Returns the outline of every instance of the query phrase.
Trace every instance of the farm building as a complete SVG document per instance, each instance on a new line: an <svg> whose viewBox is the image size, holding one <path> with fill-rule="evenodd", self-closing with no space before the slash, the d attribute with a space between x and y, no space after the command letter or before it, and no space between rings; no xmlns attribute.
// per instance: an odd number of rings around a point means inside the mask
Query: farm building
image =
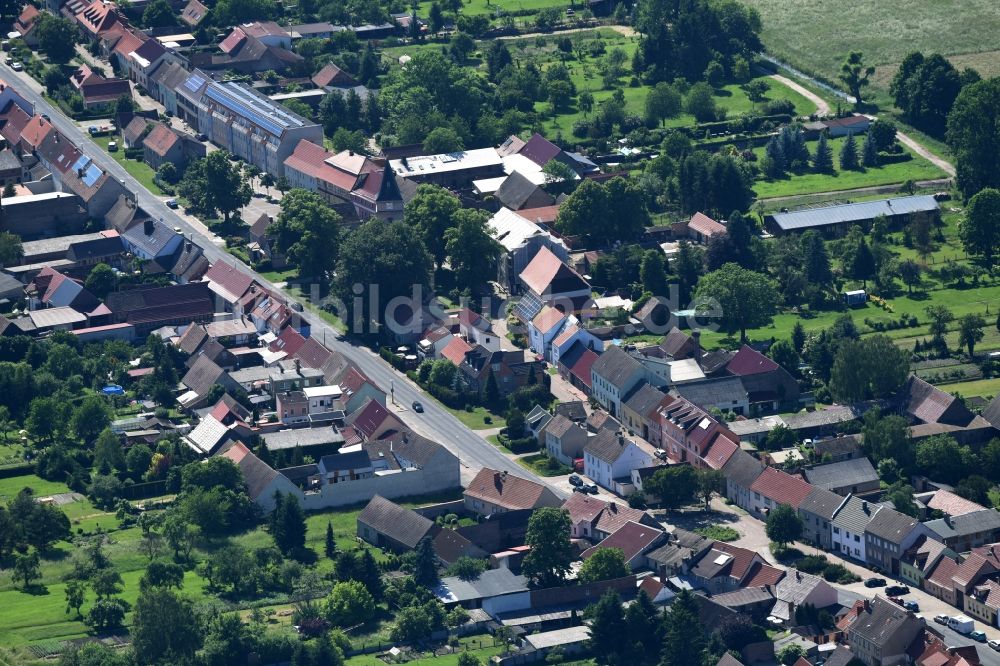
<svg viewBox="0 0 1000 666"><path fill-rule="evenodd" d="M904 197L817 207L787 212L774 213L765 217L765 224L773 234L794 233L814 229L831 236L843 236L852 225L869 226L879 215L884 215L891 226L899 226L908 223L914 216L922 214L929 215L936 220L940 213L939 203L931 195L918 195Z"/></svg>

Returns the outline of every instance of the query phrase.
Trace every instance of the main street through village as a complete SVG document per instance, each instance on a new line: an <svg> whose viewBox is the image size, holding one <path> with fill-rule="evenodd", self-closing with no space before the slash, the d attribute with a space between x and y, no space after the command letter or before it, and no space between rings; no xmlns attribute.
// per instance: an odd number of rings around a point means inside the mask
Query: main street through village
<svg viewBox="0 0 1000 666"><path fill-rule="evenodd" d="M351 342L314 313L310 318L312 335L332 350L342 353L356 363L361 370L386 391L392 391L397 412L403 420L421 434L446 446L461 459L463 481L468 481L482 466L502 470L543 483L547 482L507 457L423 392L404 375L397 371L366 347ZM27 74L16 72L0 62L2 77L35 106L36 113L46 114L56 129L69 138L96 163L120 181L135 195L138 205L148 213L192 238L203 247L205 255L211 263L222 260L239 265L265 287L277 291L282 290L258 274L219 245L219 239L209 232L204 225L190 222L165 204L165 199L150 192L99 146L72 120L66 117L43 97L41 86ZM424 409L423 414L417 414L410 409L413 401L420 401ZM549 483L562 497L566 494L561 486Z"/></svg>

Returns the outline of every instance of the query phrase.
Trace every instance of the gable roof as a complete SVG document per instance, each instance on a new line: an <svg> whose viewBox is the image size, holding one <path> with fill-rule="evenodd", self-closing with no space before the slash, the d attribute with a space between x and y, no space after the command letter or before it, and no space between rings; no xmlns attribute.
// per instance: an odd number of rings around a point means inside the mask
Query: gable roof
<svg viewBox="0 0 1000 666"><path fill-rule="evenodd" d="M559 147L536 132L517 152L541 167L560 154L562 151Z"/></svg>
<svg viewBox="0 0 1000 666"><path fill-rule="evenodd" d="M532 196L539 192L547 203L554 203L555 199L538 185L534 183L518 171L513 171L502 183L493 195L504 206L516 211L522 209Z"/></svg>
<svg viewBox="0 0 1000 666"><path fill-rule="evenodd" d="M952 516L957 516L986 509L986 507L960 496L950 491L941 489L935 492L925 504L930 509L937 510Z"/></svg>
<svg viewBox="0 0 1000 666"><path fill-rule="evenodd" d="M779 504L786 504L797 509L806 498L812 490L812 486L802 479L772 467L766 467L750 488L754 492L758 492Z"/></svg>
<svg viewBox="0 0 1000 666"><path fill-rule="evenodd" d="M592 367L599 357L595 351L578 340L571 346L569 350L562 354L559 359L559 364L568 368L569 372L586 386L590 388L592 384Z"/></svg>
<svg viewBox="0 0 1000 666"><path fill-rule="evenodd" d="M255 501L266 491L271 482L281 474L253 454L242 442L235 442L219 454L233 461L240 469L247 487L247 494Z"/></svg>
<svg viewBox="0 0 1000 666"><path fill-rule="evenodd" d="M155 154L161 157L165 157L172 147L178 143L180 139L175 132L162 123L155 123L153 128L143 141L143 146L149 149Z"/></svg>
<svg viewBox="0 0 1000 666"><path fill-rule="evenodd" d="M988 532L1000 530L1000 513L992 509L984 509L975 512L954 516L948 516L936 520L928 521L925 525L943 539L958 537L983 532Z"/></svg>
<svg viewBox="0 0 1000 666"><path fill-rule="evenodd" d="M641 382L624 398L624 404L631 410L643 417L647 416L653 408L657 406L664 397L665 394L659 389L645 382Z"/></svg>
<svg viewBox="0 0 1000 666"><path fill-rule="evenodd" d="M254 277L250 274L245 273L234 265L230 264L223 260L219 260L213 264L204 277L208 280L210 289L230 302L236 302L244 295L254 282Z"/></svg>
<svg viewBox="0 0 1000 666"><path fill-rule="evenodd" d="M925 423L942 423L960 426L966 426L975 417L958 398L941 390L915 375L911 375L899 394L904 404L904 408L908 414Z"/></svg>
<svg viewBox="0 0 1000 666"><path fill-rule="evenodd" d="M446 346L441 350L440 355L444 358L450 361L455 365L458 366L465 362L466 354L472 350L472 346L468 344L465 340L458 336L453 336Z"/></svg>
<svg viewBox="0 0 1000 666"><path fill-rule="evenodd" d="M592 372L620 390L623 386L625 381L644 368L642 364L636 359L616 345L612 345L597 358L593 364Z"/></svg>
<svg viewBox="0 0 1000 666"><path fill-rule="evenodd" d="M607 429L602 429L599 433L588 439L584 449L586 453L599 460L609 463L614 463L627 449L629 445L635 445L632 441L626 438L622 433Z"/></svg>
<svg viewBox="0 0 1000 666"><path fill-rule="evenodd" d="M207 7L197 0L190 0L182 11L180 17L183 22L190 26L197 26L205 17L208 11Z"/></svg>
<svg viewBox="0 0 1000 666"><path fill-rule="evenodd" d="M936 565L927 577L928 580L948 590L953 589L953 583L952 578L958 569L958 563L956 559L947 555L943 555L939 560Z"/></svg>
<svg viewBox="0 0 1000 666"><path fill-rule="evenodd" d="M854 496L848 496L847 500L843 502L834 515L832 520L833 524L854 534L861 535L874 516L884 507L880 505Z"/></svg>
<svg viewBox="0 0 1000 666"><path fill-rule="evenodd" d="M520 275L520 279L534 292L541 295L569 292L584 289L589 289L589 284L572 268L567 265L546 246L542 246Z"/></svg>
<svg viewBox="0 0 1000 666"><path fill-rule="evenodd" d="M829 489L875 482L879 480L878 474L867 457L862 457L853 459L805 468L803 473L807 481L815 486Z"/></svg>
<svg viewBox="0 0 1000 666"><path fill-rule="evenodd" d="M727 233L726 227L703 213L697 211L690 219L687 226L703 236L710 237L719 234L723 234Z"/></svg>
<svg viewBox="0 0 1000 666"><path fill-rule="evenodd" d="M464 492L465 495L511 510L535 508L539 502L548 491L546 487L538 483L507 473L484 467L480 470Z"/></svg>
<svg viewBox="0 0 1000 666"><path fill-rule="evenodd" d="M845 500L845 498L824 488L814 486L812 490L799 506L799 510L819 516L826 520L832 520L837 509Z"/></svg>
<svg viewBox="0 0 1000 666"><path fill-rule="evenodd" d="M915 633L922 624L910 613L901 607L877 595L858 615L849 627L849 636L857 635L877 646L883 646L900 631L909 626Z"/></svg>
<svg viewBox="0 0 1000 666"><path fill-rule="evenodd" d="M744 344L736 354L729 361L726 366L727 370L732 374L739 376L745 376L770 372L779 369L780 366L772 360L749 346Z"/></svg>
<svg viewBox="0 0 1000 666"><path fill-rule="evenodd" d="M695 346L694 341L692 337L675 326L664 336L659 345L662 350L669 356L676 359L689 357L694 352ZM649 301L655 303L654 298Z"/></svg>
<svg viewBox="0 0 1000 666"><path fill-rule="evenodd" d="M766 467L761 461L739 448L730 458L721 470L727 481L737 486L750 489Z"/></svg>
<svg viewBox="0 0 1000 666"><path fill-rule="evenodd" d="M586 560L593 556L598 550L608 548L617 548L622 550L626 564L644 552L664 536L664 530L632 521L628 521L596 546L589 548L582 553L582 559Z"/></svg>
<svg viewBox="0 0 1000 666"><path fill-rule="evenodd" d="M919 523L918 520L887 507L883 507L874 517L866 529L866 533L898 545L908 536Z"/></svg>
<svg viewBox="0 0 1000 666"><path fill-rule="evenodd" d="M359 82L348 73L333 63L329 63L318 72L312 76L312 82L319 87L340 87L345 88L359 86Z"/></svg>
<svg viewBox="0 0 1000 666"><path fill-rule="evenodd" d="M434 526L434 522L412 510L404 508L393 502L379 495L375 495L356 518L358 522L367 525L380 533L409 548L415 548L421 539L428 534Z"/></svg>
<svg viewBox="0 0 1000 666"><path fill-rule="evenodd" d="M676 394L703 408L718 406L722 408L729 405L735 406L748 400L748 394L740 377L734 376L723 376L679 383L671 388L671 392Z"/></svg>

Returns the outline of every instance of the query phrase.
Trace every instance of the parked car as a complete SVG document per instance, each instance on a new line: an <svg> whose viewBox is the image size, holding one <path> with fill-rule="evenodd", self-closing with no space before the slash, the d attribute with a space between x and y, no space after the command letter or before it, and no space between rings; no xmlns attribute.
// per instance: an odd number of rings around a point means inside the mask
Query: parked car
<svg viewBox="0 0 1000 666"><path fill-rule="evenodd" d="M577 487L583 485L582 479L578 475L574 474L569 476L568 480L571 485Z"/></svg>
<svg viewBox="0 0 1000 666"><path fill-rule="evenodd" d="M950 618L948 615L941 614L934 616L934 622L943 625L947 625Z"/></svg>
<svg viewBox="0 0 1000 666"><path fill-rule="evenodd" d="M165 201L165 203L169 209L177 209L178 207L178 203L175 198L170 198Z"/></svg>
<svg viewBox="0 0 1000 666"><path fill-rule="evenodd" d="M594 495L598 494L598 488L596 484L590 484L586 486L586 489L588 493Z"/></svg>
<svg viewBox="0 0 1000 666"><path fill-rule="evenodd" d="M5 59L5 63L7 66L11 66L13 63L14 62L12 58L8 57Z"/></svg>
<svg viewBox="0 0 1000 666"><path fill-rule="evenodd" d="M994 639L990 639L992 640L987 641L987 645L994 650L1000 652L1000 641Z"/></svg>
<svg viewBox="0 0 1000 666"><path fill-rule="evenodd" d="M11 66L11 67L14 71L19 72L23 71L23 64L20 62L14 62Z"/></svg>
<svg viewBox="0 0 1000 666"><path fill-rule="evenodd" d="M207 141L208 139L207 135L203 133L198 133L195 138L199 141Z"/></svg>
<svg viewBox="0 0 1000 666"><path fill-rule="evenodd" d="M890 596L904 596L910 593L910 589L904 585L893 585L885 588L885 593Z"/></svg>
<svg viewBox="0 0 1000 666"><path fill-rule="evenodd" d="M970 638L978 642L983 643L987 642L987 637L985 633L981 631L973 631L968 634L969 638Z"/></svg>
<svg viewBox="0 0 1000 666"><path fill-rule="evenodd" d="M418 401L413 401L412 405L411 406L414 412L419 413L423 413L424 410L422 404Z"/></svg>
<svg viewBox="0 0 1000 666"><path fill-rule="evenodd" d="M886 580L883 578L872 577L865 580L864 583L865 587L869 588L884 587L886 584Z"/></svg>
<svg viewBox="0 0 1000 666"><path fill-rule="evenodd" d="M117 152L118 148L118 144L117 141L110 141L108 144L108 151L111 152Z"/></svg>
<svg viewBox="0 0 1000 666"><path fill-rule="evenodd" d="M588 494L588 489L586 485L581 485L577 486L573 486L572 491L584 494Z"/></svg>
<svg viewBox="0 0 1000 666"><path fill-rule="evenodd" d="M903 606L904 604L903 599L897 596L889 596L888 599L892 602L897 604L898 605Z"/></svg>
<svg viewBox="0 0 1000 666"><path fill-rule="evenodd" d="M903 603L904 608L909 611L916 612L920 610L919 604L915 601L908 600Z"/></svg>

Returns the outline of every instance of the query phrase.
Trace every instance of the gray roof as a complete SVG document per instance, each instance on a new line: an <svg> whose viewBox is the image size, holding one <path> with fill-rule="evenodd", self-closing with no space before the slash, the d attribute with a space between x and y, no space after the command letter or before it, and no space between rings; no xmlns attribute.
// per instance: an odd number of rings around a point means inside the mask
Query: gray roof
<svg viewBox="0 0 1000 666"><path fill-rule="evenodd" d="M917 618L901 607L877 595L871 602L870 611L861 613L851 624L849 630L849 634L855 634L878 646L883 646L899 631L909 624L914 635L922 624Z"/></svg>
<svg viewBox="0 0 1000 666"><path fill-rule="evenodd" d="M812 412L802 412L782 417L782 419L789 428L793 430L832 425L843 423L859 418L863 411L860 407L856 409L850 406L836 405L823 409L818 409Z"/></svg>
<svg viewBox="0 0 1000 666"><path fill-rule="evenodd" d="M9 149L0 150L0 170L11 170L20 169L22 166L20 161L14 153Z"/></svg>
<svg viewBox="0 0 1000 666"><path fill-rule="evenodd" d="M619 433L612 430L603 429L593 437L589 438L584 448L586 452L598 459L605 462L612 463L618 459L631 441L623 437L619 440Z"/></svg>
<svg viewBox="0 0 1000 666"><path fill-rule="evenodd" d="M555 406L554 411L555 415L562 415L574 421L585 421L587 416L585 407L583 401L575 400L577 401L561 402Z"/></svg>
<svg viewBox="0 0 1000 666"><path fill-rule="evenodd" d="M518 171L514 171L503 182L495 193L495 197L505 206L513 210L520 210L533 194L541 188L529 180ZM555 200L543 190L543 195L551 202Z"/></svg>
<svg viewBox="0 0 1000 666"><path fill-rule="evenodd" d="M329 473L335 471L341 471L363 469L371 466L371 460L367 452L360 450L323 456L319 462L321 472Z"/></svg>
<svg viewBox="0 0 1000 666"><path fill-rule="evenodd" d="M765 465L742 449L738 449L730 458L722 468L723 475L731 482L740 487L749 489L764 470Z"/></svg>
<svg viewBox="0 0 1000 666"><path fill-rule="evenodd" d="M803 469L806 480L814 486L830 489L875 482L879 480L878 474L868 459L864 457L852 459Z"/></svg>
<svg viewBox="0 0 1000 666"><path fill-rule="evenodd" d="M205 396L214 384L219 383L231 388L232 382L226 382L226 372L209 358L200 354L197 359L182 379L182 383L200 396Z"/></svg>
<svg viewBox="0 0 1000 666"><path fill-rule="evenodd" d="M814 488L802 503L798 507L800 511L807 512L819 516L824 519L831 521L838 507L845 501L845 498L826 489L822 488Z"/></svg>
<svg viewBox="0 0 1000 666"><path fill-rule="evenodd" d="M930 195L917 195L913 196L820 207L784 213L773 213L774 222L783 230L796 230L869 220L881 215L892 216L917 212L939 211L938 202Z"/></svg>
<svg viewBox="0 0 1000 666"><path fill-rule="evenodd" d="M681 383L674 386L670 391L703 408L712 406L737 405L748 400L748 395L740 377L729 376Z"/></svg>
<svg viewBox="0 0 1000 666"><path fill-rule="evenodd" d="M265 492L272 481L279 476L279 472L269 466L248 450L241 456L236 464L240 469L247 487L247 494L255 501ZM225 452L237 444L233 442L222 451Z"/></svg>
<svg viewBox="0 0 1000 666"><path fill-rule="evenodd" d="M873 518L884 507L873 502L869 502L853 496L848 496L847 500L837 511L832 520L833 524L854 534L863 534L866 528Z"/></svg>
<svg viewBox="0 0 1000 666"><path fill-rule="evenodd" d="M748 605L773 601L775 597L764 587L748 587L721 594L713 595L712 600L719 604L731 608L738 608Z"/></svg>
<svg viewBox="0 0 1000 666"><path fill-rule="evenodd" d="M853 434L839 437L816 441L813 445L817 455L821 456L828 453L832 456L850 454L858 451L861 447L861 435Z"/></svg>
<svg viewBox="0 0 1000 666"><path fill-rule="evenodd" d="M443 451L448 455L453 455L444 447L437 443L412 431L405 431L400 438L389 441L381 440L370 442L365 445L369 452L369 457L377 456L380 451L384 455L391 452L398 460L404 461L421 468L425 466L432 458Z"/></svg>
<svg viewBox="0 0 1000 666"><path fill-rule="evenodd" d="M433 521L409 509L404 508L393 502L379 495L375 495L358 516L357 520L384 535L410 548L415 548L420 540L429 532L434 525Z"/></svg>
<svg viewBox="0 0 1000 666"><path fill-rule="evenodd" d="M292 448L344 443L344 436L332 428L324 427L318 428L301 428L282 430L260 435L269 451L274 451Z"/></svg>
<svg viewBox="0 0 1000 666"><path fill-rule="evenodd" d="M158 256L178 234L173 229L162 223L154 220L151 234L146 234L146 224L137 224L128 229L121 234L126 241L141 249L151 256Z"/></svg>
<svg viewBox="0 0 1000 666"><path fill-rule="evenodd" d="M817 576L801 572L796 569L790 569L787 573L777 584L775 588L775 595L778 600L789 602L796 606L805 602L814 589L823 585L829 585L823 579Z"/></svg>
<svg viewBox="0 0 1000 666"><path fill-rule="evenodd" d="M4 273L0 273L0 295L23 292L24 286L19 280L8 274Z"/></svg>
<svg viewBox="0 0 1000 666"><path fill-rule="evenodd" d="M642 370L642 364L618 346L613 345L595 360L592 366L592 373L598 375L614 386L620 389L625 381L635 373Z"/></svg>
<svg viewBox="0 0 1000 666"><path fill-rule="evenodd" d="M919 523L916 519L889 508L885 507L878 511L864 532L898 545L908 536Z"/></svg>
<svg viewBox="0 0 1000 666"><path fill-rule="evenodd" d="M1000 513L993 509L985 509L980 511L928 521L925 525L943 539L973 534L980 532L986 532L1000 529Z"/></svg>
<svg viewBox="0 0 1000 666"><path fill-rule="evenodd" d="M470 581L465 581L457 577L443 577L434 593L445 602L462 602L495 597L520 592L527 590L527 580L524 576L516 575L506 568L485 570L477 579Z"/></svg>
<svg viewBox="0 0 1000 666"><path fill-rule="evenodd" d="M625 399L625 403L631 410L644 417L663 399L665 394L657 388L647 383L641 382Z"/></svg>

